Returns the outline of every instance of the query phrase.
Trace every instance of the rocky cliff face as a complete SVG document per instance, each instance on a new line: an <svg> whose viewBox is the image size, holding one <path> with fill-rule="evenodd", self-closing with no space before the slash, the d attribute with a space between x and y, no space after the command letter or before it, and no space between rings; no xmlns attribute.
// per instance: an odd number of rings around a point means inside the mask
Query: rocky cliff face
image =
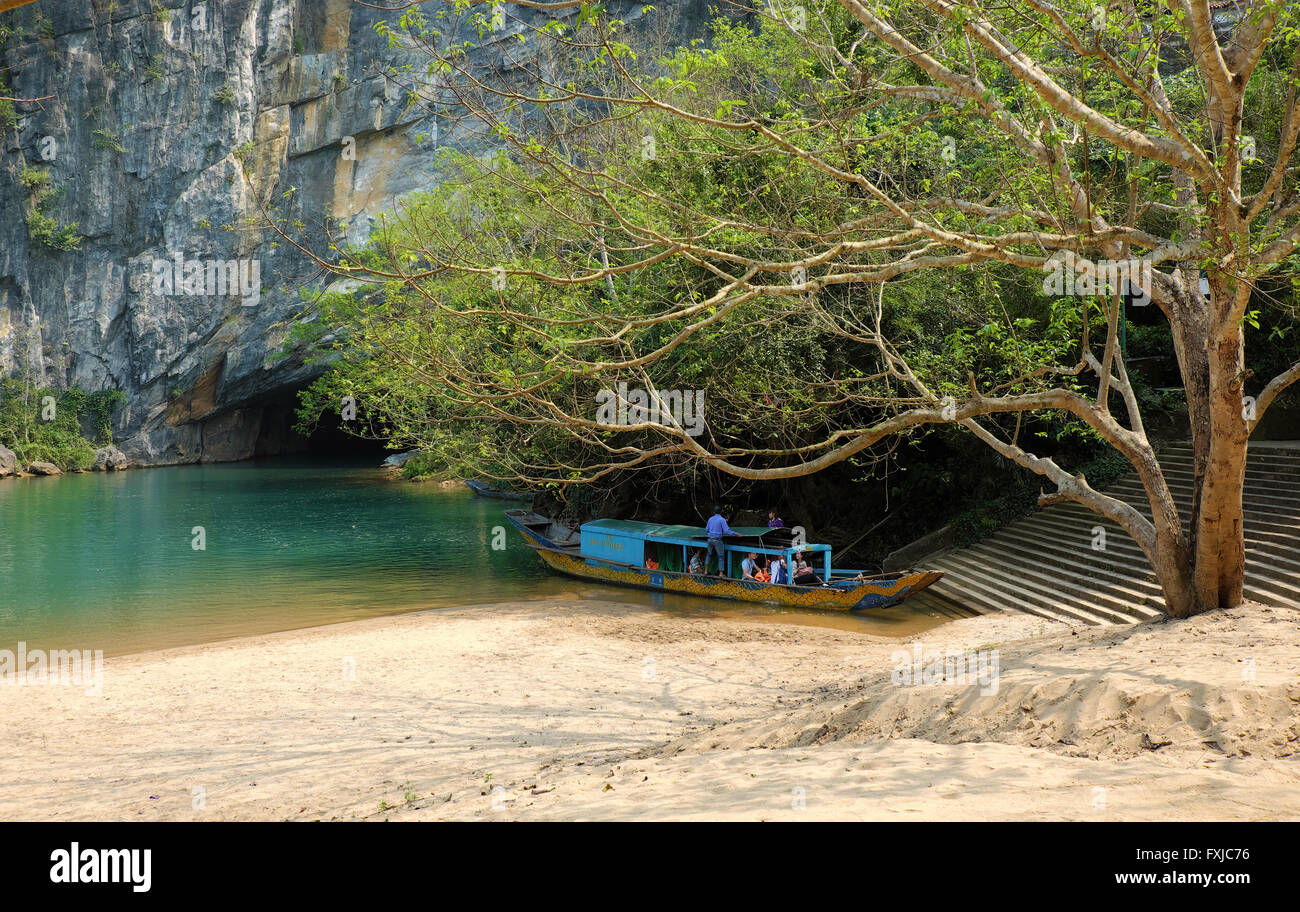
<svg viewBox="0 0 1300 912"><path fill-rule="evenodd" d="M324 369L282 349L289 322L302 310L300 288L314 277L307 260L256 227L260 205L277 205L309 227L340 219L352 240L366 236L372 218L402 195L437 182L437 147L468 142L419 105L409 107L403 85L382 75L386 67L427 61L390 48L373 26L396 15L342 0L43 0L0 16L0 65L8 71L11 95L40 101L18 103L0 144L0 373L29 372L52 386L125 390L129 401L114 423L121 447L136 465L231 460L279 450L290 418L292 393ZM705 0L668 4L680 36L704 33ZM519 46L513 24L475 52L500 58ZM60 250L59 231L76 223L79 248ZM641 18L640 3L613 4L628 22ZM48 172L48 183L34 185L36 168ZM480 40L452 33L442 40ZM443 4L424 3L430 15Z"/></svg>

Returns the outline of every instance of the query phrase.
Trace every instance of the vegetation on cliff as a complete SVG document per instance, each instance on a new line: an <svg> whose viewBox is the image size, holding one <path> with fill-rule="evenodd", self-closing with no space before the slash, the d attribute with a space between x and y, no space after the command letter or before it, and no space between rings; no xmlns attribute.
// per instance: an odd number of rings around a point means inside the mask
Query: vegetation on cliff
<svg viewBox="0 0 1300 912"><path fill-rule="evenodd" d="M112 443L111 419L114 412L125 403L126 395L119 390L106 390L88 393L75 387L64 390L42 387L13 378L0 379L0 444L14 451L23 467L37 461L52 463L64 471L87 470L93 465L96 448Z"/></svg>

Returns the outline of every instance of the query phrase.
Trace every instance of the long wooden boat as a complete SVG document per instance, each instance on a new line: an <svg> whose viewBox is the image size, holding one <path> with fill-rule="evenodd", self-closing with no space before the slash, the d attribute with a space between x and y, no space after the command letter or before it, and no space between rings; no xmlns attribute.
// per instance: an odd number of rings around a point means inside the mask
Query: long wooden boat
<svg viewBox="0 0 1300 912"><path fill-rule="evenodd" d="M470 488L472 492L479 496L496 499L519 500L531 500L534 495L527 493L522 493L496 488L484 482L476 480L468 480L464 483Z"/></svg>
<svg viewBox="0 0 1300 912"><path fill-rule="evenodd" d="M726 568L723 576L683 572L692 551L706 549L707 537L703 527L671 526L607 519L592 521L574 529L528 509L505 510L507 519L550 568L573 577L657 591L806 608L849 610L883 607L894 604L936 582L943 573L921 570L867 575L857 571L832 569L830 546L795 542L791 529L735 528L738 536L724 538ZM738 577L741 560L749 553L783 556L788 566L792 556L801 552L810 566L820 556L824 585L772 584ZM644 565L649 557L660 565L653 570Z"/></svg>

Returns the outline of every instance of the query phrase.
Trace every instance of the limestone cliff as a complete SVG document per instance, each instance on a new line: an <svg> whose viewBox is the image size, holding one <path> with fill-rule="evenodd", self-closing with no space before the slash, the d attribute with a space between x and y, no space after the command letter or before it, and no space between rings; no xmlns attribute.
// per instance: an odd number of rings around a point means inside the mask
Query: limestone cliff
<svg viewBox="0 0 1300 912"><path fill-rule="evenodd" d="M286 245L276 245L252 224L262 203L281 205L290 187L290 214L311 226L331 217L343 221L351 238L364 237L371 218L401 195L437 182L436 146L461 142L446 125L438 135L429 110L408 104L403 86L383 75L385 67L411 62L373 30L376 21L396 15L345 0L44 0L0 16L0 64L7 72L11 95L41 100L17 105L0 145L0 372L29 371L50 385L124 389L129 399L113 430L133 464L160 464L238 459L280 448L294 391L323 369L281 352L288 322L302 309L299 287L314 278L307 262ZM177 264L177 279L191 261L217 265L218 279L244 277L252 295L209 285L193 295L182 282L161 290L154 271L159 261ZM669 5L683 35L702 34L707 2L685 0ZM502 55L513 38L509 29L483 42L479 54ZM79 248L61 250L57 233L76 224ZM639 2L610 4L630 22L642 16ZM35 169L48 172L47 185L33 186ZM34 210L46 227L27 224Z"/></svg>

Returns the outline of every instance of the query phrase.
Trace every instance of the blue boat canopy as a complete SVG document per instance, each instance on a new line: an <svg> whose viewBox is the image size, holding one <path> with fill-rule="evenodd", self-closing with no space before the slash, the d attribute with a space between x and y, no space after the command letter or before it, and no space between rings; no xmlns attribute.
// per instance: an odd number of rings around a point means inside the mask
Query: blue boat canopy
<svg viewBox="0 0 1300 912"><path fill-rule="evenodd" d="M627 520L599 519L581 524L581 554L588 559L626 565L644 566L648 555L666 557L660 545L679 546L682 550L670 559L674 569L683 569L689 549L704 549L708 536L704 527L647 523ZM801 552L811 561L814 554L819 555L826 575L830 575L831 549L828 545L809 543L795 544L791 541L792 529L783 527L773 528L763 527L731 527L737 535L724 537L723 542L727 557L727 575L738 573L738 560L733 567L732 554L740 552L753 552L770 555L783 555L788 559L792 553Z"/></svg>

